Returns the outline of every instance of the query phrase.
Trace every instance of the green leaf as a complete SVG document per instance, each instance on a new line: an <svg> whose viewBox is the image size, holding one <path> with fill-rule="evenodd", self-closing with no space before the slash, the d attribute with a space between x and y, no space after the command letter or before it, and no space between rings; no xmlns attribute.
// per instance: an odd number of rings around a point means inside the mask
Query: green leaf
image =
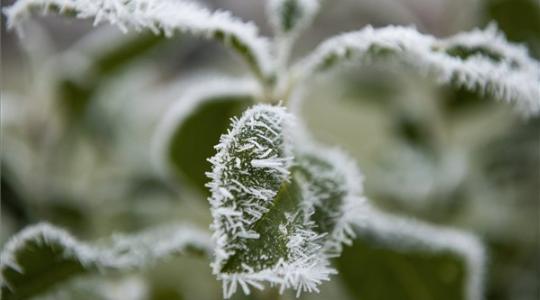
<svg viewBox="0 0 540 300"><path fill-rule="evenodd" d="M442 39L419 33L415 29L397 26L391 26L375 29L369 26L359 31L342 34L326 40L309 55L293 67L293 76L301 81L313 79L315 73L328 71L352 62L368 64L376 60L398 62L434 79L439 83L451 85L514 104L520 112L526 115L533 115L540 112L539 62L530 57L526 48L509 43L493 24L482 30L474 30Z"/></svg>
<svg viewBox="0 0 540 300"><path fill-rule="evenodd" d="M302 197L300 188L294 179L290 182L284 182L278 192L269 211L261 218L252 224L249 228L261 236L257 239L249 239L244 243L245 247L235 252L222 267L221 272L226 273L239 273L245 271L243 265L254 266L254 270L258 271L273 267L281 259L289 257L289 250L287 244L289 241L289 232L292 232L296 226L302 226L304 220L301 214L300 203Z"/></svg>
<svg viewBox="0 0 540 300"><path fill-rule="evenodd" d="M360 238L355 240L353 246L345 248L341 257L337 260L336 265L341 278L348 289L355 299L370 300L393 300L398 299L409 300L453 300L464 299L465 275L465 265L457 256L448 253L410 252L402 252L395 249L383 246L368 238Z"/></svg>
<svg viewBox="0 0 540 300"><path fill-rule="evenodd" d="M142 32L127 39L123 42L108 50L98 54L92 64L93 71L96 77L100 77L104 75L109 75L137 59L155 49L167 41L166 37L163 35L156 35L149 32Z"/></svg>
<svg viewBox="0 0 540 300"><path fill-rule="evenodd" d="M208 83L189 92L175 103L158 127L155 138L155 145L157 153L158 164L162 164L161 168L178 179L186 181L205 195L209 195L208 188L204 185L209 181L205 173L211 169L211 164L206 159L215 153L214 146L219 139L220 135L225 132L232 118L239 115L250 105L254 103L253 95L249 89L243 89L241 82L231 82L223 89L213 90L213 85Z"/></svg>
<svg viewBox="0 0 540 300"><path fill-rule="evenodd" d="M278 34L284 34L297 33L298 31L303 30L309 25L310 25L315 15L319 9L319 1L315 0L272 0L268 2L269 7L268 8L269 18L274 29Z"/></svg>
<svg viewBox="0 0 540 300"><path fill-rule="evenodd" d="M354 235L351 227L351 221L357 218L362 212L362 208L365 200L362 195L363 190L362 185L363 179L354 161L337 149L331 149L318 144L310 140L297 138L296 143L296 157L297 165L295 169L295 174L301 181L304 187L304 197L303 206L309 208L310 218L315 224L314 229L317 233L326 235L321 240L323 247L324 255L333 256L338 256L342 249L342 245L350 243L350 237Z"/></svg>
<svg viewBox="0 0 540 300"><path fill-rule="evenodd" d="M215 148L219 151L211 160L214 169L209 175L212 180L209 186L212 192L210 200L214 221L212 225L216 242L215 260L212 264L214 274L223 282L225 298L231 297L239 285L246 295L250 293L249 286L262 288L262 282L269 282L279 286L282 291L287 288L295 288L297 292L317 290L317 285L333 272L324 256L320 252L321 246L319 242L322 236L313 230L314 224L304 210L302 188L299 181L291 173L292 156L290 134L295 119L281 106L257 105L244 113L241 118L235 121L229 132L221 137L220 144Z"/></svg>
<svg viewBox="0 0 540 300"><path fill-rule="evenodd" d="M101 245L91 245L80 242L65 231L45 223L28 227L8 241L1 255L0 271L3 279L1 288L4 299L26 299L44 292L70 279L84 274L108 271L120 272L140 268L172 255L187 251L197 253L209 251L210 247L209 237L204 232L188 226L174 226L159 228L131 236L116 236L108 243Z"/></svg>
<svg viewBox="0 0 540 300"><path fill-rule="evenodd" d="M64 112L66 119L71 122L79 122L84 119L92 103L92 99L103 83L105 82L118 71L133 63L155 49L166 41L164 35L154 35L146 32L127 38L125 38L120 42L115 41L114 45L91 55L90 66L78 74L65 74L57 84L58 98L59 103Z"/></svg>
<svg viewBox="0 0 540 300"><path fill-rule="evenodd" d="M249 105L253 103L253 98L247 96L243 97L229 97L225 96L211 99L200 106L191 114L187 117L177 129L172 137L168 153L171 162L176 173L181 176L185 176L188 180L202 192L208 196L209 192L205 185L208 181L205 172L210 171L211 165L207 160L214 152L213 147L221 134L225 131L229 122L232 117L239 116Z"/></svg>
<svg viewBox="0 0 540 300"><path fill-rule="evenodd" d="M309 186L313 195L314 212L311 218L317 224L316 231L320 233L332 232L336 226L337 222L343 217L343 212L341 209L347 190L339 183L345 180L342 178L329 176L333 170L333 166L315 156L308 155L299 158L301 166L298 171L307 178L304 179L311 184ZM334 174L339 176L340 174Z"/></svg>
<svg viewBox="0 0 540 300"><path fill-rule="evenodd" d="M244 22L223 11L211 12L197 3L185 1L166 0L151 2L144 0L131 0L112 3L106 0L77 0L68 2L61 0L48 0L26 1L20 0L5 10L8 21L8 28L18 27L34 10L50 11L82 18L94 18L96 24L107 22L118 27L121 31L148 29L156 33L164 33L165 36L170 37L176 32L185 33L204 38L217 40L236 51L247 63L255 75L265 83L272 75L271 58L267 39L259 35L258 28L251 23Z"/></svg>
<svg viewBox="0 0 540 300"><path fill-rule="evenodd" d="M352 247L345 249L336 263L339 273L352 294L359 299L426 299L453 299L478 300L482 298L485 261L484 247L475 236L458 230L432 225L415 220L388 214L371 207L366 207L362 216L357 219L355 232L358 236Z"/></svg>
<svg viewBox="0 0 540 300"><path fill-rule="evenodd" d="M538 59L540 58L540 2L533 0L503 0L495 1L485 1L483 4L484 17L487 22L496 22L505 33L510 40L521 43L526 43L531 53Z"/></svg>

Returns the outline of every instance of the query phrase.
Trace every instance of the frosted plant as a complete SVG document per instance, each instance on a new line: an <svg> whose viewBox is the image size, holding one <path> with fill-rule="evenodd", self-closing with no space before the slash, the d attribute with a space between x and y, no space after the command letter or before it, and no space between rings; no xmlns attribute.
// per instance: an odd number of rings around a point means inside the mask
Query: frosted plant
<svg viewBox="0 0 540 300"><path fill-rule="evenodd" d="M249 295L254 288L276 287L282 293L291 288L298 296L304 292L318 292L321 284L340 272L331 262L340 256L346 246L365 238L396 250L409 252L450 253L458 257L467 270L461 298L471 300L483 299L484 250L480 241L470 234L384 213L373 207L363 194L363 176L352 160L340 151L316 143L302 127L302 120L290 111L294 100L299 100L311 77L353 63L376 63L380 57L400 63L443 84L455 85L486 96L512 103L524 116L540 113L540 64L531 58L524 47L508 43L495 26L441 39L420 33L413 28L394 26L377 29L370 27L328 39L304 58L291 65L288 61L295 41L314 19L320 5L316 0L273 0L268 2L267 12L275 37L270 39L259 35L257 28L223 11L212 12L198 4L178 0L20 0L5 10L9 28L19 28L32 11L52 12L84 18L93 18L95 24L107 22L123 30L150 31L170 37L178 33L195 35L220 42L236 51L252 71L253 78L231 79L222 76L212 80L201 79L184 93L160 122L153 141L154 160L164 176L190 184L208 196L212 218L212 245L198 231L173 229L113 240L110 249L81 244L63 231L47 225L32 227L15 236L5 247L2 258L3 289L14 295L24 295L25 276L32 276L19 256L24 255L30 246L44 248L75 264L81 272L91 269L119 269L140 267L158 258L193 247L205 250L212 247L212 273L222 282L224 298L228 298L240 290Z"/></svg>
<svg viewBox="0 0 540 300"><path fill-rule="evenodd" d="M25 229L11 239L5 246L1 254L0 269L2 276L2 292L5 298L15 298L26 297L46 289L49 284L46 274L51 274L52 278L59 275L54 272L62 272L60 278L64 280L89 272L124 271L140 268L152 264L169 256L188 251L193 251L201 253L209 252L212 247L209 235L204 231L188 225L173 225L157 228L132 236L121 235L114 236L108 243L93 245L80 242L64 230L45 223L41 223Z"/></svg>

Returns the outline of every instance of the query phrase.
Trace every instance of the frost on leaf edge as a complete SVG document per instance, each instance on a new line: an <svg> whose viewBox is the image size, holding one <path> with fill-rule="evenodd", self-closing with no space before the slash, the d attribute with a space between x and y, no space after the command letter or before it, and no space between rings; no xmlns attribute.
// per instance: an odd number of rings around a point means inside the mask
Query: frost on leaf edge
<svg viewBox="0 0 540 300"><path fill-rule="evenodd" d="M190 248L206 253L210 253L213 245L207 232L196 228L188 224L172 225L163 226L151 229L138 234L130 235L113 235L111 246L97 246L82 242L77 239L65 230L47 223L40 223L27 227L9 239L0 255L0 270L3 278L3 270L11 269L23 275L25 271L16 257L18 251L23 251L28 243L33 242L48 244L60 244L63 248L63 256L68 259L74 259L81 263L85 268L91 268L98 271L111 270L128 270L142 268L172 255L183 252ZM2 283L9 289L13 289L4 277ZM143 247L145 251L138 251Z"/></svg>
<svg viewBox="0 0 540 300"><path fill-rule="evenodd" d="M342 252L343 245L350 245L355 237L353 226L358 220L362 218L364 207L367 201L363 194L364 192L363 187L364 177L355 161L343 151L339 148L326 146L316 142L309 134L306 129L298 126L300 128L295 135L295 149L298 155L311 155L330 164L333 170L336 174L335 178L340 178L344 180L340 184L345 192L343 203L340 208L341 216L335 226L333 231L329 233L330 237L323 246L323 253L329 258L337 256ZM313 203L309 203L306 205L313 205Z"/></svg>
<svg viewBox="0 0 540 300"><path fill-rule="evenodd" d="M228 241L226 231L222 226L221 222L234 215L241 215L241 212L229 207L222 207L226 200L231 196L222 180L225 171L222 162L227 161L228 149L238 135L257 114L271 113L277 116L282 127L283 144L276 147L283 147L284 156L279 160L281 165L267 164L261 164L261 167L271 168L275 176L280 176L283 183L290 180L290 168L293 158L291 135L291 127L295 127L295 119L284 107L259 104L249 109L238 119L234 119L232 127L226 134L222 135L220 142L215 148L219 151L210 160L213 165L212 171L208 175L212 181L207 185L213 194L210 198L211 210L214 221L211 227L214 231L213 238L216 244L214 259L211 265L214 273L223 284L224 297L229 299L237 290L239 286L245 294L250 294L250 286L259 289L264 289L264 282L270 283L271 286L278 286L281 292L290 288L295 289L298 295L303 291L318 291L317 286L323 281L329 280L329 275L336 273L325 257L316 255L308 255L304 257L299 253L303 248L298 241L310 243L313 247L308 247L313 253L319 250L320 246L313 241L319 238L316 233L309 229L310 224L304 224L307 230L299 230L299 236L292 234L288 246L289 250L293 257L290 262L281 259L273 266L262 270L254 271L250 266L244 265L245 272L225 273L220 272L223 264L233 253L227 251ZM233 221L231 218L227 227L240 229L234 238L258 238L257 233L247 231L242 220ZM301 249L295 252L296 248Z"/></svg>
<svg viewBox="0 0 540 300"><path fill-rule="evenodd" d="M432 36L419 33L416 29L402 26L391 26L375 29L369 26L361 30L342 34L326 40L309 55L293 66L293 72L298 81L306 81L313 74L332 69L338 65L345 65L351 61L368 62L380 55L392 52L392 57L416 69L423 75L434 77L440 84L452 84L514 104L517 110L525 116L540 114L540 63L529 56L526 47L509 43L493 24L483 30L474 30L443 39L438 39ZM496 61L491 57L475 53L465 59L445 52L455 46L469 47L473 50L479 48L492 51L500 56L500 60Z"/></svg>
<svg viewBox="0 0 540 300"><path fill-rule="evenodd" d="M443 227L430 224L410 218L392 215L367 204L364 209L364 216L354 221L354 230L359 235L368 235L379 242L399 251L407 252L416 251L425 251L433 253L451 253L462 259L466 267L466 274L464 292L465 300L483 300L484 288L484 281L487 257L485 248L480 239L473 234L449 227Z"/></svg>
<svg viewBox="0 0 540 300"><path fill-rule="evenodd" d="M3 11L7 18L7 28L15 28L22 34L22 22L29 17L34 10L42 10L44 15L53 9L62 14L74 13L78 18L93 18L95 26L105 21L125 32L131 29L138 31L147 28L156 34L163 32L167 37L171 37L175 31L191 34L209 39L218 39L238 52L245 59L258 78L266 80L273 74L269 43L268 39L259 35L258 29L253 22L245 22L234 16L228 11L218 10L213 13L198 3L186 1L162 0L131 0L127 1L117 0L19 0L11 6L4 9Z"/></svg>

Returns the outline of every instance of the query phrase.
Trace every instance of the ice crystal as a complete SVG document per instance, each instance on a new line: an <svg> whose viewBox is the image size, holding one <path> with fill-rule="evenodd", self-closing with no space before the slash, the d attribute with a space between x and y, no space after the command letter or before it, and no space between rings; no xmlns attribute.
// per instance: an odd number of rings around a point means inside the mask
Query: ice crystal
<svg viewBox="0 0 540 300"><path fill-rule="evenodd" d="M290 139L291 129L295 123L294 118L281 106L258 105L246 111L240 119L234 121L231 130L222 137L217 147L218 152L211 160L214 168L209 175L212 180L209 184L212 194L210 200L214 221L212 227L216 244L215 259L212 265L214 272L223 283L224 297L230 297L240 287L247 295L250 291L250 287L263 288L265 282L279 286L281 291L290 288L295 289L298 294L304 291L318 291L317 286L335 272L322 252L323 246L320 242L327 233L320 233L315 230L316 225L304 211L302 189L291 173L291 168L294 163L292 144Z"/></svg>

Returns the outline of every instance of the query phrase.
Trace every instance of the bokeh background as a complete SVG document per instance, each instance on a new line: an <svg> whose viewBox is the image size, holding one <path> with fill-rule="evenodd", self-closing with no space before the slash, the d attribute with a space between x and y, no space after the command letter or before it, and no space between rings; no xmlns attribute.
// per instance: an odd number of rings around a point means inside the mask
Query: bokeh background
<svg viewBox="0 0 540 300"><path fill-rule="evenodd" d="M185 183L166 181L151 163L151 139L157 123L186 87L214 72L241 76L247 71L232 54L218 44L184 36L167 39L143 33L126 35L108 26L92 27L91 22L51 16L35 18L25 26L24 38L8 31L2 18L1 163L1 212L0 245L24 226L44 220L64 227L80 239L95 240L117 232L134 232L169 221L187 220L206 228L210 222L209 207L202 194ZM366 195L382 209L434 223L459 228L476 233L486 244L489 260L486 276L486 299L540 300L540 117L523 118L507 104L448 86L440 86L406 68L377 64L372 66L350 67L332 77L320 79L309 87L301 114L319 141L339 146L356 159L364 174ZM533 57L540 60L540 0L337 0L325 2L312 28L299 41L292 59L301 57L330 35L361 28L368 24L378 27L390 24L413 25L421 32L442 37L495 22L511 41L526 45ZM208 261L194 258L177 258L139 273L114 276L86 276L47 296L57 299L220 299L220 285L209 272ZM320 295L305 295L304 299L438 299L426 288L431 273L422 270L438 261L396 257L376 250L364 251L356 246L343 254L354 268L348 271L356 285L340 278L324 284ZM205 1L210 7L228 9L245 20L253 20L265 34L271 34L265 18L264 1ZM445 270L443 276L460 276L460 270ZM255 296L271 299L276 295L269 293ZM385 295L384 290L396 290L394 296ZM3 8L13 2L1 0Z"/></svg>

